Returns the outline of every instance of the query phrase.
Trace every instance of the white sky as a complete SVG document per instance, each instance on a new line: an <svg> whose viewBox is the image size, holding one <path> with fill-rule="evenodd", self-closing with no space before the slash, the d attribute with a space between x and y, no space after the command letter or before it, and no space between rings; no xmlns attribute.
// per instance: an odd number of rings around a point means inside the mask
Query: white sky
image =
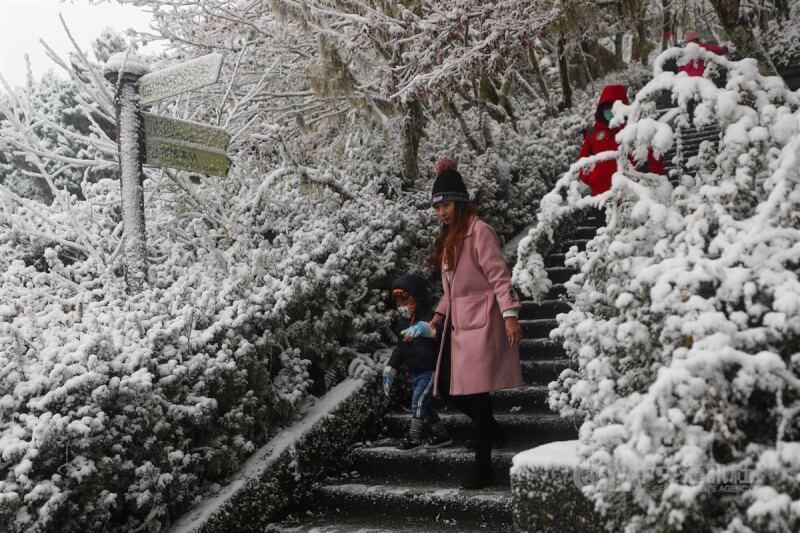
<svg viewBox="0 0 800 533"><path fill-rule="evenodd" d="M0 72L11 85L24 85L26 73L24 54L29 53L33 75L38 78L50 68L61 70L45 54L44 48L39 39L45 40L51 48L64 59L72 46L57 14L61 13L80 47L92 57L91 42L108 26L118 31L133 28L140 31L149 31L150 14L142 9L128 5L120 5L112 1L94 5L87 0L0 0ZM149 47L142 50L147 53Z"/></svg>

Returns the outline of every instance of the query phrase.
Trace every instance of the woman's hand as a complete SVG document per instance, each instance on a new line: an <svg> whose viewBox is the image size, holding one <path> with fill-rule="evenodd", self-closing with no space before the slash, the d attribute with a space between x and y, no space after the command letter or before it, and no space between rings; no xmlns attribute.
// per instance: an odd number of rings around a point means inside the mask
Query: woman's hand
<svg viewBox="0 0 800 533"><path fill-rule="evenodd" d="M520 343L522 336L521 327L519 324L517 317L512 316L504 318L506 332L509 343L512 347L518 347Z"/></svg>

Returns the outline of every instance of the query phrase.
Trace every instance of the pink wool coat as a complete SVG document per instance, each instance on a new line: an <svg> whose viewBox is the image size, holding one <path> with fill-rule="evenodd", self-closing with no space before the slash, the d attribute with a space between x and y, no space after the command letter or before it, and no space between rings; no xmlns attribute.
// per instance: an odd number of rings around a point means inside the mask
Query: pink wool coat
<svg viewBox="0 0 800 533"><path fill-rule="evenodd" d="M475 216L462 244L456 251L455 266L451 280L443 268L442 277L444 293L435 311L445 316L444 331L449 331L451 340L451 372L450 395L473 394L521 386L523 382L518 348L512 348L506 336L503 311L522 308L512 284L510 274L501 251L499 240L493 229ZM443 344L440 347L434 383L434 394L438 396L438 380Z"/></svg>

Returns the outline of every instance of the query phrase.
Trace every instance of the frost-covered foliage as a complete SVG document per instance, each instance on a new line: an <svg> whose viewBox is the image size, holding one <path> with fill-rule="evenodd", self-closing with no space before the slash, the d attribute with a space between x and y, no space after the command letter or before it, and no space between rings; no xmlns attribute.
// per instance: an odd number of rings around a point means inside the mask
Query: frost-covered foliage
<svg viewBox="0 0 800 533"><path fill-rule="evenodd" d="M415 257L409 250L422 246L404 235L421 233L422 216L403 205L345 181L338 192L324 185L311 185L296 169L280 168L260 183L242 179L239 191L230 192L216 179L197 187L183 181L198 203L215 194L240 207L218 225L202 218L175 192L181 189L155 180L146 182L151 284L143 293L129 299L117 274L119 185L106 179L91 187L87 201L75 204L70 214L86 231L78 236L66 214L38 206L3 203L1 227L0 346L0 445L2 461L0 528L5 531L40 530L132 530L141 525L156 530L190 502L202 488L228 474L308 397L311 366L349 358L344 353L377 345L386 319L383 305L386 280Z"/></svg>
<svg viewBox="0 0 800 533"><path fill-rule="evenodd" d="M794 1L785 21L781 18L771 21L768 29L764 35L764 39L767 46L770 57L777 67L797 66L800 62L800 2Z"/></svg>
<svg viewBox="0 0 800 533"><path fill-rule="evenodd" d="M592 203L604 204L609 221L583 253L572 252L567 261L581 270L567 286L575 302L571 312L560 315L556 335L579 369L565 371L551 387L550 405L565 415L584 414L587 418L580 431L582 466L597 471L598 479L584 489L615 531L796 531L800 525L800 456L798 452L800 399L800 281L800 99L777 78L761 77L753 60L731 62L691 45L684 50L672 49L661 55L655 78L639 92L633 104L614 108L629 124L619 135L620 150L606 155L617 158L619 169L610 192L583 200L574 186L577 169L592 162L582 160L559 182L558 189L568 189L567 199L549 194L542 208L553 212ZM686 120L689 99L699 101L693 115L696 125L718 123L722 131L719 147L704 145L692 169L674 187L663 177L633 172L627 155L643 156L650 147L663 154L672 145L673 131L667 122L654 120L651 99L669 87ZM696 56L727 71L727 86L719 90L710 79L660 72L660 61L677 54L679 63Z"/></svg>
<svg viewBox="0 0 800 533"><path fill-rule="evenodd" d="M27 86L23 88L12 88L2 80L0 98L0 185L20 196L49 204L63 191L84 199L86 185L116 175L116 145L114 141L114 110L112 93L103 81L100 68L81 51L73 52L65 59L48 47L46 52L59 68L59 74L51 69L37 82L29 74ZM110 52L124 50L131 45L125 37L107 30L93 41L94 54L103 61Z"/></svg>
<svg viewBox="0 0 800 533"><path fill-rule="evenodd" d="M2 95L3 101L0 105L0 142L5 146L0 157L0 182L19 195L49 204L53 198L53 193L43 176L47 174L54 186L82 197L81 181L96 181L101 178L113 176L113 165L92 163L115 146L107 144L103 146L97 138L93 143L88 141L89 130L100 120L108 130L110 123L95 112L96 105L80 101L76 94L74 82L60 78L50 71L42 77L41 81L30 85L27 91L17 90ZM26 150L26 135L37 139L38 162ZM16 120L25 125L23 131L14 127ZM16 116L10 119L9 114L14 112Z"/></svg>

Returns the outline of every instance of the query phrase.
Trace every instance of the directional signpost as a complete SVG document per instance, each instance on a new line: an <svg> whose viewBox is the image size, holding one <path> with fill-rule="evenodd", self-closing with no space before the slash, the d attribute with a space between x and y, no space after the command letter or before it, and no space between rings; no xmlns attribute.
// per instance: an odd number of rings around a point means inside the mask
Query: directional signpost
<svg viewBox="0 0 800 533"><path fill-rule="evenodd" d="M225 151L229 137L224 129L195 122L164 117L149 113L143 113L145 144L145 157L144 161L146 165L175 168L212 175L227 175L230 163Z"/></svg>
<svg viewBox="0 0 800 533"><path fill-rule="evenodd" d="M119 53L110 57L105 67L105 77L116 84L117 138L123 213L125 268L125 276L128 292L137 293L142 291L147 281L147 269L142 164L186 170L211 175L226 176L231 164L225 152L229 137L224 129L195 122L159 116L155 114L141 112L141 106L215 83L218 79L222 63L222 54L211 54L151 73L141 60L131 54Z"/></svg>
<svg viewBox="0 0 800 533"><path fill-rule="evenodd" d="M198 89L217 82L221 68L223 58L222 54L215 53L187 61L161 70L146 74L139 80L140 105L149 105L160 100Z"/></svg>

